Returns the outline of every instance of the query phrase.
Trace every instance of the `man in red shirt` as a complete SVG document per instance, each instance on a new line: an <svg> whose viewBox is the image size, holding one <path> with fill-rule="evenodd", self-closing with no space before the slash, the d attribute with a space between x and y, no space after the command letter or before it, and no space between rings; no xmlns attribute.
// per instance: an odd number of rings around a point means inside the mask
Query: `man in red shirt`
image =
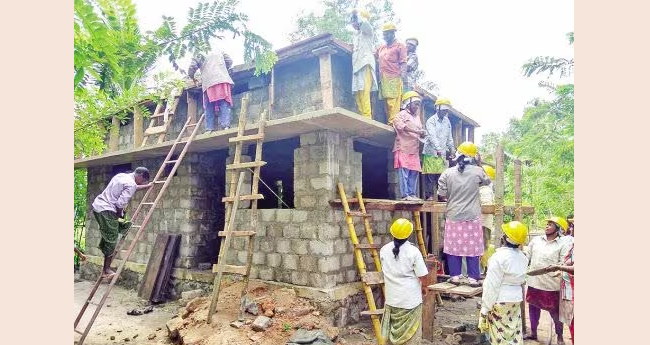
<svg viewBox="0 0 650 345"><path fill-rule="evenodd" d="M392 125L394 118L400 110L400 106L402 101L401 96L403 92L403 80L406 76L407 58L407 51L406 46L395 39L396 26L391 22L384 24L382 29L385 42L387 43L379 47L375 55L378 61L380 78L380 88L379 93L380 99L385 99L386 103L386 110L388 121L388 125Z"/></svg>

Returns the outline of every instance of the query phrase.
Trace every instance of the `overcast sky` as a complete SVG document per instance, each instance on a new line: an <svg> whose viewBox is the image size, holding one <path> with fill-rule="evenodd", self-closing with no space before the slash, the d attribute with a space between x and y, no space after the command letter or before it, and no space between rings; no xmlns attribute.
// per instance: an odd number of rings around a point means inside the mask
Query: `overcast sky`
<svg viewBox="0 0 650 345"><path fill-rule="evenodd" d="M476 138L479 143L483 134L492 131L504 131L511 117L521 117L527 102L536 97L549 98L548 92L536 85L546 77L524 78L520 67L530 58L540 55L546 55L569 58L573 58L573 49L566 38L566 33L574 30L574 14L573 1L557 0L449 1L395 0L395 11L401 22L396 36L401 40L408 37L417 37L419 41L418 51L420 66L426 73L428 78L439 84L439 96L450 99L454 107L479 123L481 127L477 129ZM249 15L249 28L271 42L275 50L289 45L289 34L295 27L295 16L302 10L319 10L320 0L285 0L279 1L241 0L239 10ZM179 29L186 24L187 8L198 5L199 0L134 0L142 29L151 30L160 25L163 15L176 17ZM243 40L228 38L218 44L233 57L235 64L243 63ZM162 62L159 69L169 69L169 63ZM572 78L560 82L574 82ZM421 7L424 3L428 4L427 8ZM360 4L368 2L361 0Z"/></svg>

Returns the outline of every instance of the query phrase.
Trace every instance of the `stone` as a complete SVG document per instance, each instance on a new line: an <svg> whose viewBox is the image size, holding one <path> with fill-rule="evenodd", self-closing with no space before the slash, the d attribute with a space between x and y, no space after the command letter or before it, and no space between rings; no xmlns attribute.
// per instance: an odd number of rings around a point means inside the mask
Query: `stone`
<svg viewBox="0 0 650 345"><path fill-rule="evenodd" d="M183 321L180 317L176 317L171 319L166 323L166 325L168 333L168 337L173 340L177 339L179 335L179 331L184 325Z"/></svg>
<svg viewBox="0 0 650 345"><path fill-rule="evenodd" d="M444 343L448 345L460 345L460 344L462 340L461 336L457 334L450 334L444 339Z"/></svg>
<svg viewBox="0 0 650 345"><path fill-rule="evenodd" d="M287 223L291 222L292 216L292 214L291 214L293 210L287 209L283 209L279 210L275 210L277 211L276 218L277 216L277 221L281 223Z"/></svg>
<svg viewBox="0 0 650 345"><path fill-rule="evenodd" d="M306 272L313 272L317 270L318 268L318 261L319 259L310 255L301 255L299 261L299 266L301 271Z"/></svg>
<svg viewBox="0 0 650 345"><path fill-rule="evenodd" d="M298 225L288 225L284 227L283 232L283 237L286 238L299 238L300 236L300 229Z"/></svg>
<svg viewBox="0 0 650 345"><path fill-rule="evenodd" d="M311 254L315 255L328 256L333 254L334 253L333 242L326 242L319 240L311 240L309 244L309 247Z"/></svg>
<svg viewBox="0 0 650 345"><path fill-rule="evenodd" d="M318 237L318 239L325 240L333 239L341 237L340 236L340 224L321 223L317 225Z"/></svg>
<svg viewBox="0 0 650 345"><path fill-rule="evenodd" d="M253 334L249 334L248 337L251 341L256 342L257 342L262 339L263 335L263 333L251 333Z"/></svg>
<svg viewBox="0 0 650 345"><path fill-rule="evenodd" d="M193 290L181 292L181 298L185 300L192 300L195 298L202 296L204 292L200 289L196 289L198 290ZM210 266L209 268L211 268L211 263Z"/></svg>
<svg viewBox="0 0 650 345"><path fill-rule="evenodd" d="M442 328L442 334L445 335L451 334L459 332L463 332L467 330L466 329L465 325L455 325L457 326L451 325L443 325Z"/></svg>
<svg viewBox="0 0 650 345"><path fill-rule="evenodd" d="M307 240L295 239L291 239L292 254L297 254L301 255L308 254L309 250L308 249L309 245Z"/></svg>
<svg viewBox="0 0 650 345"><path fill-rule="evenodd" d="M152 333L150 334L149 334L147 338L148 340L152 340L156 338L156 334Z"/></svg>
<svg viewBox="0 0 650 345"><path fill-rule="evenodd" d="M308 344L313 345L332 345L334 344L330 339L327 334L321 330L312 330L298 329L291 337L287 342L286 345Z"/></svg>
<svg viewBox="0 0 650 345"><path fill-rule="evenodd" d="M291 252L291 240L289 239L283 238L280 238L276 239L276 249L277 253L279 253L286 254ZM267 257L267 261L269 259L268 255Z"/></svg>
<svg viewBox="0 0 650 345"><path fill-rule="evenodd" d="M259 270L259 279L262 280L270 281L274 280L274 270L270 268L264 268Z"/></svg>
<svg viewBox="0 0 650 345"><path fill-rule="evenodd" d="M292 210L293 218L293 222L296 223L301 223L306 221L309 213L308 211L300 210Z"/></svg>
<svg viewBox="0 0 650 345"><path fill-rule="evenodd" d="M326 176L312 178L310 179L310 183L313 189L316 190L333 190L333 185L331 177L328 175L324 175Z"/></svg>
<svg viewBox="0 0 650 345"><path fill-rule="evenodd" d="M264 331L271 325L271 320L269 317L263 316L258 316L252 324L251 328L255 331L259 332Z"/></svg>
<svg viewBox="0 0 650 345"><path fill-rule="evenodd" d="M285 269L294 270L298 268L298 256L293 254L283 254L283 266Z"/></svg>
<svg viewBox="0 0 650 345"><path fill-rule="evenodd" d="M197 268L200 270L211 270L213 265L212 263L206 262L202 262L204 263L199 263Z"/></svg>
<svg viewBox="0 0 650 345"><path fill-rule="evenodd" d="M245 326L245 323L241 321L234 321L230 323L230 326L235 328L240 329Z"/></svg>
<svg viewBox="0 0 650 345"><path fill-rule="evenodd" d="M196 311L199 307L202 304L208 301L208 298L206 297L199 297L195 298L188 303L186 307L189 313Z"/></svg>
<svg viewBox="0 0 650 345"><path fill-rule="evenodd" d="M259 308L258 303L248 297L246 297L244 303L244 310L249 313L256 316L259 314Z"/></svg>
<svg viewBox="0 0 650 345"><path fill-rule="evenodd" d="M115 336L110 336L110 340L115 340Z"/></svg>
<svg viewBox="0 0 650 345"><path fill-rule="evenodd" d="M328 257L323 257L318 259L318 268L319 272L327 273L330 272L337 271L341 268L340 261L340 257L338 256L326 256Z"/></svg>
<svg viewBox="0 0 650 345"><path fill-rule="evenodd" d="M314 308L310 306L300 306L295 308L294 308L288 313L293 317L299 317L307 315L314 311Z"/></svg>

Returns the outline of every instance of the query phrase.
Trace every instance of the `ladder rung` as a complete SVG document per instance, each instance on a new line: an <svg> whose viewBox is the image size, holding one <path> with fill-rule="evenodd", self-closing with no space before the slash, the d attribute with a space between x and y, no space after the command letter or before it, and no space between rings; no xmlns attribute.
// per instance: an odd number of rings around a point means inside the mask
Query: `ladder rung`
<svg viewBox="0 0 650 345"><path fill-rule="evenodd" d="M353 246L357 249L379 249L379 245L377 244L370 244L365 243L361 244L356 244Z"/></svg>
<svg viewBox="0 0 650 345"><path fill-rule="evenodd" d="M223 273L232 273L242 275L246 275L246 272L247 266L226 265L224 265L223 269ZM218 272L218 264L214 264L212 270L213 274Z"/></svg>
<svg viewBox="0 0 650 345"><path fill-rule="evenodd" d="M360 314L363 315L382 315L384 311L384 309L375 309L377 310L373 310L361 311Z"/></svg>
<svg viewBox="0 0 650 345"><path fill-rule="evenodd" d="M157 134L166 133L167 129L167 127L163 125L164 126L160 126L150 127L145 130L144 135L153 135Z"/></svg>
<svg viewBox="0 0 650 345"><path fill-rule="evenodd" d="M85 333L81 331L80 331L75 328L74 327L74 331L79 334L83 335Z"/></svg>
<svg viewBox="0 0 650 345"><path fill-rule="evenodd" d="M240 195L239 199L240 201L247 200L255 200L264 199L264 195L260 194L252 194L250 195ZM222 202L233 202L235 201L235 197L223 197L222 200Z"/></svg>
<svg viewBox="0 0 650 345"><path fill-rule="evenodd" d="M256 234L256 232L254 231L231 231L230 234L232 236L238 237L247 236L252 236ZM218 234L218 236L222 236L222 237L226 236L226 232L224 231L219 231Z"/></svg>
<svg viewBox="0 0 650 345"><path fill-rule="evenodd" d="M229 138L229 142L232 143L232 142L249 141L264 139L264 135L262 134L253 134L255 135L250 135L233 137Z"/></svg>
<svg viewBox="0 0 650 345"><path fill-rule="evenodd" d="M197 126L197 123L192 123L194 124L189 124L185 126L187 127L193 127Z"/></svg>
<svg viewBox="0 0 650 345"><path fill-rule="evenodd" d="M179 160L170 160L163 163L164 164L168 164L175 163Z"/></svg>
<svg viewBox="0 0 650 345"><path fill-rule="evenodd" d="M259 167L266 165L266 162L262 161L258 161L260 162L250 162L234 164L228 164L226 167L227 170L242 169L248 168Z"/></svg>
<svg viewBox="0 0 650 345"><path fill-rule="evenodd" d="M362 274L361 275L361 280L367 285L379 285L384 283L384 279L383 274L382 272L367 272Z"/></svg>
<svg viewBox="0 0 650 345"><path fill-rule="evenodd" d="M88 304L90 304L95 306L99 306L100 304L89 300L88 302L87 300Z"/></svg>
<svg viewBox="0 0 650 345"><path fill-rule="evenodd" d="M365 217L373 217L370 214L358 211L350 211L346 213L350 216Z"/></svg>
<svg viewBox="0 0 650 345"><path fill-rule="evenodd" d="M153 202L143 202L140 204L147 205L152 205L155 203Z"/></svg>
<svg viewBox="0 0 650 345"><path fill-rule="evenodd" d="M167 181L165 180L158 180L160 181L155 181L152 183L157 184L161 184L161 183L163 184Z"/></svg>

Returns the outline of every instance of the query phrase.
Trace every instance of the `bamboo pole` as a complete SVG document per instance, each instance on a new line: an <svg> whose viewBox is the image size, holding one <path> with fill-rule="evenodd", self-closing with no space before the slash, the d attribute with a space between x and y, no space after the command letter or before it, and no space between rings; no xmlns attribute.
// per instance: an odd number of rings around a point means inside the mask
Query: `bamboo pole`
<svg viewBox="0 0 650 345"><path fill-rule="evenodd" d="M514 162L514 186L515 198L514 203L515 207L514 214L514 219L517 221L523 221L522 206L522 164L521 160L517 159Z"/></svg>

